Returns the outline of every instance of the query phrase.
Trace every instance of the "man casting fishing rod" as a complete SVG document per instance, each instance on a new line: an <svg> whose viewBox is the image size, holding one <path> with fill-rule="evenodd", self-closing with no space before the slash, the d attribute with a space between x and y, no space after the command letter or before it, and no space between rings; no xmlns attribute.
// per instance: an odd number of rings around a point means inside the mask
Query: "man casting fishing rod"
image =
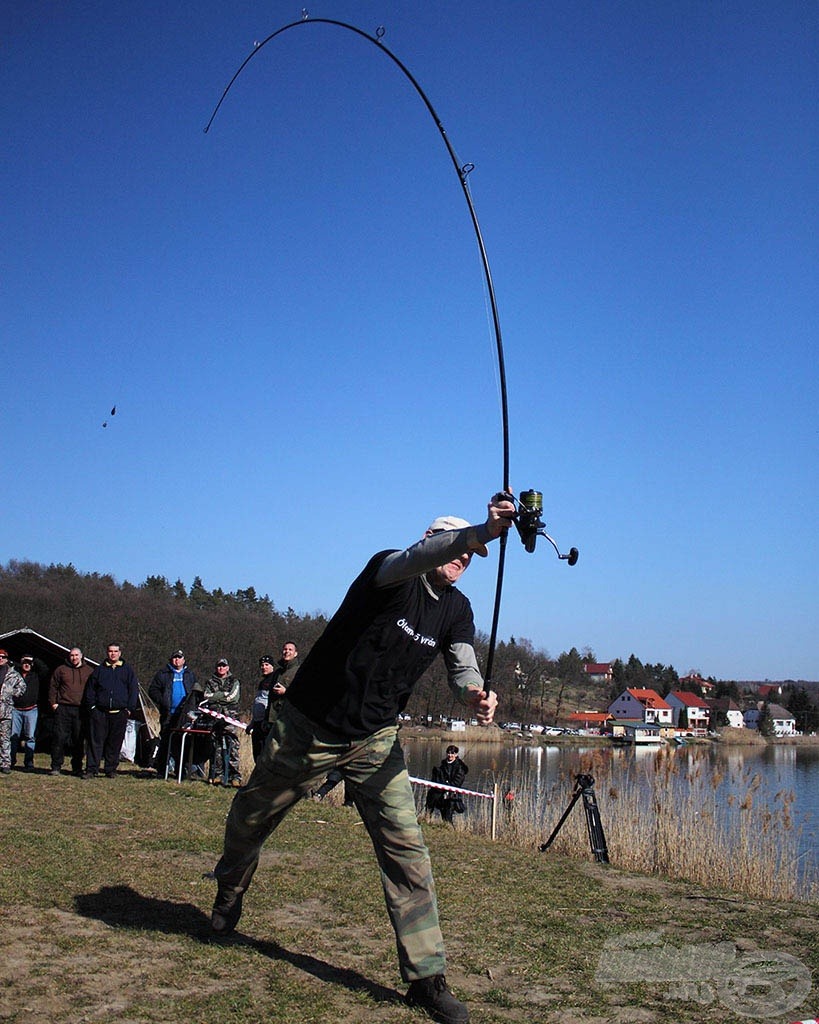
<svg viewBox="0 0 819 1024"><path fill-rule="evenodd" d="M373 556L355 581L297 673L247 786L235 795L227 821L223 854L214 871L219 886L210 922L215 935L230 935L240 919L243 895L257 869L262 844L296 802L308 794L333 768L340 772L370 835L379 865L386 904L395 933L401 976L408 983L407 1002L423 1008L441 1024L468 1024L468 1009L451 994L445 979L446 962L429 855L417 819L414 798L397 733L396 716L403 710L418 679L439 653L444 657L450 689L484 726L492 723L498 698L494 692L485 693L474 649L474 623L470 601L454 587L475 554L487 556L486 544L508 530L516 511L514 504L498 494L490 500L486 522L476 527L457 517L436 518L420 541L404 550L385 550Z"/></svg>

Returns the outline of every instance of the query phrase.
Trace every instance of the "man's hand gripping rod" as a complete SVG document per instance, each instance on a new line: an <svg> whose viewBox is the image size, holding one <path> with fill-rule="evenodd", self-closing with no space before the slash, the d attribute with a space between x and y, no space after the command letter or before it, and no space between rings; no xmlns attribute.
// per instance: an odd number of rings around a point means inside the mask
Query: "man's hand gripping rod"
<svg viewBox="0 0 819 1024"><path fill-rule="evenodd" d="M541 492L532 490L522 492L518 500L511 492L508 485L504 485L505 489L497 494L493 501L506 500L512 503L517 510L513 520L527 552L534 552L538 534L550 542L559 559L567 561L571 567L578 561L579 553L577 547L572 547L567 554L562 554L553 538L546 531L545 525L540 518L543 509ZM507 535L508 531L501 534L498 570L493 616L484 675L484 691L487 697L492 688L494 658L498 626ZM505 458L505 467L509 459Z"/></svg>

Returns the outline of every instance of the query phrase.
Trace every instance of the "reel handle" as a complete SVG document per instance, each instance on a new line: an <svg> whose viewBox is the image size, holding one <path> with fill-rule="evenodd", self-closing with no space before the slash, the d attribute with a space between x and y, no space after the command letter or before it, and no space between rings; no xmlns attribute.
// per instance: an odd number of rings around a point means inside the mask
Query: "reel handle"
<svg viewBox="0 0 819 1024"><path fill-rule="evenodd" d="M546 531L545 525L540 518L543 510L542 493L534 490L522 491L518 500L513 495L503 495L516 505L517 513L514 519L515 525L527 552L532 554L535 549L537 536L542 536L551 544L560 560L566 560L570 566L576 565L580 554L576 547L572 547L567 554L561 553L555 541Z"/></svg>

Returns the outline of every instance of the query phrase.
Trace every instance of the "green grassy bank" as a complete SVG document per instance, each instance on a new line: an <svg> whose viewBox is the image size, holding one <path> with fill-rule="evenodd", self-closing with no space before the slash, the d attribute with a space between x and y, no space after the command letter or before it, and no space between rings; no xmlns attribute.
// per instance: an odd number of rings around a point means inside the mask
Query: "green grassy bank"
<svg viewBox="0 0 819 1024"><path fill-rule="evenodd" d="M204 876L215 864L231 794L221 789L144 779L131 768L112 781L49 777L38 755L38 771L0 779L0 907L4 952L0 962L0 1020L14 1024L105 1024L308 1022L319 1024L422 1021L425 1015L406 1007L372 851L355 810L303 801L290 815L267 848L235 940L211 942L207 923L215 884ZM435 868L452 988L469 1003L474 1024L505 1021L552 1024L698 1024L766 1019L780 1023L814 1016L819 1009L819 993L809 986L819 967L819 918L816 905L771 902L625 872L617 868L506 845L434 822L425 828Z"/></svg>

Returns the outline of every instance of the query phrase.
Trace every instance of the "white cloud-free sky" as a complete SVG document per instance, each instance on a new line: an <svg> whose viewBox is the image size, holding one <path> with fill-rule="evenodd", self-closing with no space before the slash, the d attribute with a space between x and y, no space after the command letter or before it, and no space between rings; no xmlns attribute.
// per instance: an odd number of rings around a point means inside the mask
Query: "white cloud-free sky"
<svg viewBox="0 0 819 1024"><path fill-rule="evenodd" d="M150 573L231 590L252 585L282 608L331 613L370 553L411 543L439 513L481 519L487 499L504 482L496 357L477 246L458 178L434 122L405 77L373 44L348 31L319 23L294 26L258 52L232 88L208 135L202 131L227 82L257 42L301 16L301 7L280 3L41 2L20 0L0 14L1 130L0 332L3 353L1 558L60 562L140 583ZM529 555L513 536L507 554L499 635L525 637L552 654L589 645L600 660L636 656L723 678L817 678L817 315L819 7L805 2L444 3L344 1L308 11L376 33L426 90L469 176L497 293L508 379L512 487L542 490L545 522L564 551L576 544L581 560L571 569L543 542ZM490 629L497 550L471 567L463 582L482 630Z"/></svg>

